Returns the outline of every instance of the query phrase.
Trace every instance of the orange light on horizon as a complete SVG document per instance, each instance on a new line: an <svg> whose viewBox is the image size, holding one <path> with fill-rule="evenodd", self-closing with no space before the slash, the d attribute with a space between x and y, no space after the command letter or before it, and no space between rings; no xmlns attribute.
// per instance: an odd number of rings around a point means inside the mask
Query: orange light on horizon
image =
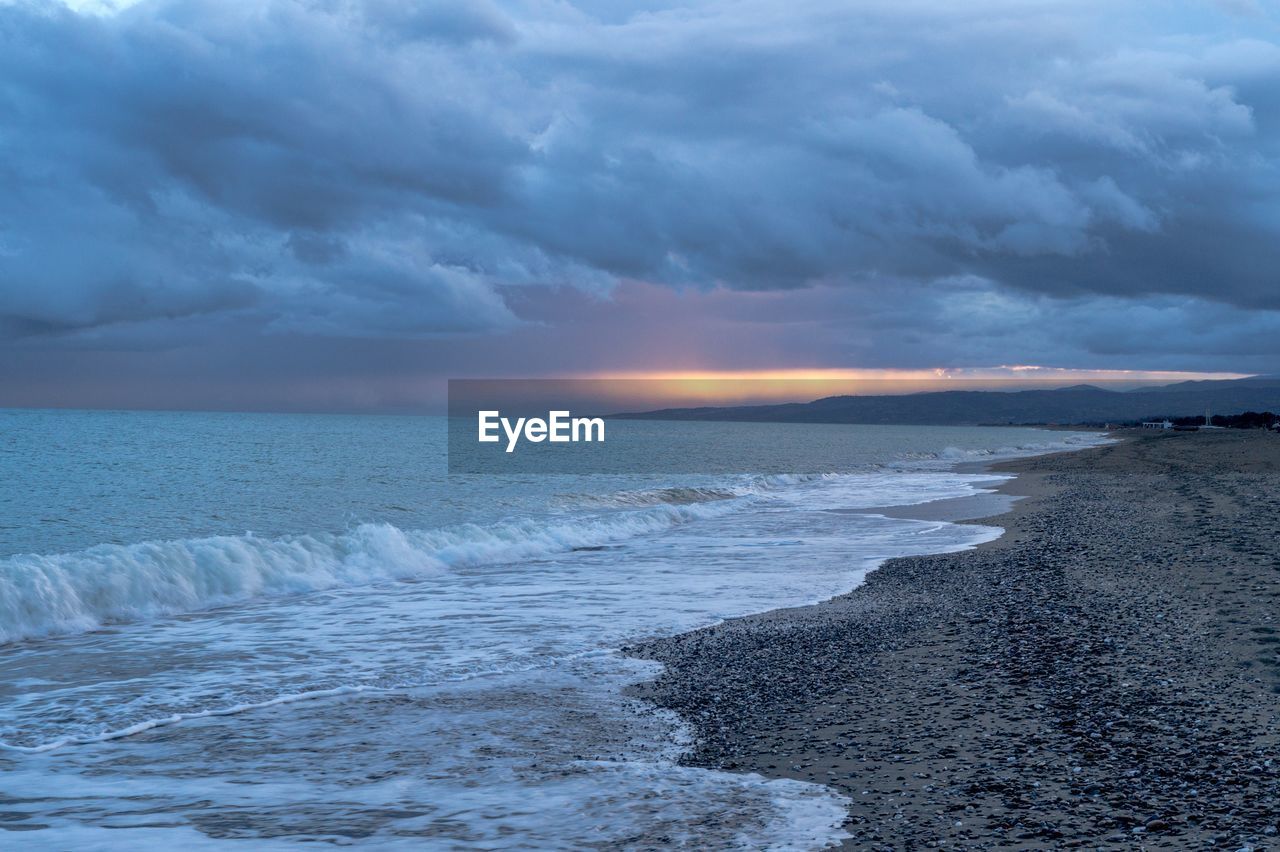
<svg viewBox="0 0 1280 852"><path fill-rule="evenodd" d="M1185 381L1246 378L1251 374L1218 372L1077 369L1022 365L1002 365L982 368L930 368L908 369L836 368L709 369L611 371L559 377L572 380L588 380L598 384L599 395L639 406L664 407L802 402L837 395L894 395L946 390L1012 390L1061 387L1084 383L1107 383L1121 388Z"/></svg>
<svg viewBox="0 0 1280 852"><path fill-rule="evenodd" d="M1001 379L1031 380L1037 377L1058 381L1082 381L1088 379L1103 381L1149 382L1241 379L1253 376L1248 373L1061 368L1032 365L1003 365L994 367L970 368L776 368L747 370L733 369L639 370L572 374L561 377L575 379L717 381L731 380L842 381L930 381Z"/></svg>

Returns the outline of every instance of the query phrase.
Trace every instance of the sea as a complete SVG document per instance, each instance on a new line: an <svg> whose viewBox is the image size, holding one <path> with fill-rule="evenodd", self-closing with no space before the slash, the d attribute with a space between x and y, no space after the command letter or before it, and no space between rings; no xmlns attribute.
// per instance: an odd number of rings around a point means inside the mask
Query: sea
<svg viewBox="0 0 1280 852"><path fill-rule="evenodd" d="M823 600L850 591L888 557L967 549L1000 535L997 527L895 518L855 511L988 493L1002 477L956 470L957 464L1086 447L1104 440L1096 433L1010 428L731 423L646 423L656 459L667 445L775 447L788 471L664 474L448 474L445 417L9 410L0 412L0 849L295 849L304 844L424 849L599 848L819 849L843 839L844 799L824 786L683 766L693 733L681 719L628 696L627 686L656 676L658 664L620 655L623 644L704 627L734 616Z"/></svg>

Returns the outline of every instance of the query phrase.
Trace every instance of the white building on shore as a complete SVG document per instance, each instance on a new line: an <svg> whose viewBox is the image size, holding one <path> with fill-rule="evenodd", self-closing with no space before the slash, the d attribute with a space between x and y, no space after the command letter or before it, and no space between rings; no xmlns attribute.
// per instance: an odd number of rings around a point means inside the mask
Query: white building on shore
<svg viewBox="0 0 1280 852"><path fill-rule="evenodd" d="M1142 429L1163 429L1167 430L1173 428L1173 423L1167 419L1160 421L1146 421L1142 423Z"/></svg>

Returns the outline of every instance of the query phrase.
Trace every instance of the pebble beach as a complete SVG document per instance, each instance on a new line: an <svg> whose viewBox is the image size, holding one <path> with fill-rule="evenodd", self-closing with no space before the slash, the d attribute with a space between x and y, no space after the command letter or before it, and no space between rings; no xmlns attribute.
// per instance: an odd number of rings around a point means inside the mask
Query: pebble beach
<svg viewBox="0 0 1280 852"><path fill-rule="evenodd" d="M814 606L767 612L627 649L666 665L659 679L636 689L639 696L681 715L697 733L687 764L826 784L849 799L847 849L988 848L1280 849L1280 436L1260 431L1214 430L1195 433L1118 433L1124 440L1100 448L999 463L988 469L1017 476L999 488L1013 508L983 522L1005 528L1004 536L969 551L889 560L853 592ZM924 507L919 516L945 511L958 523L976 519L972 506Z"/></svg>

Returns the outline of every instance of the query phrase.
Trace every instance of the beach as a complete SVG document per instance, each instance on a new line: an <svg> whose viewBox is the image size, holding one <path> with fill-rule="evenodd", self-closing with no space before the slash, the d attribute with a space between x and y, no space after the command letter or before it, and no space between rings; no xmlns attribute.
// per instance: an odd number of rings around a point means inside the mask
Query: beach
<svg viewBox="0 0 1280 852"><path fill-rule="evenodd" d="M1002 537L967 551L889 560L851 593L814 606L772 611L628 648L630 654L663 662L665 672L635 692L684 718L697 733L686 764L825 784L849 798L848 848L1276 848L1280 815L1280 622L1280 560L1280 437L1260 431L1213 430L1194 433L1120 433L1123 441L1099 448L998 463L990 471L1017 475L999 490L1018 499L1006 513L981 521L1006 529ZM976 520L974 503L894 509L905 516Z"/></svg>

